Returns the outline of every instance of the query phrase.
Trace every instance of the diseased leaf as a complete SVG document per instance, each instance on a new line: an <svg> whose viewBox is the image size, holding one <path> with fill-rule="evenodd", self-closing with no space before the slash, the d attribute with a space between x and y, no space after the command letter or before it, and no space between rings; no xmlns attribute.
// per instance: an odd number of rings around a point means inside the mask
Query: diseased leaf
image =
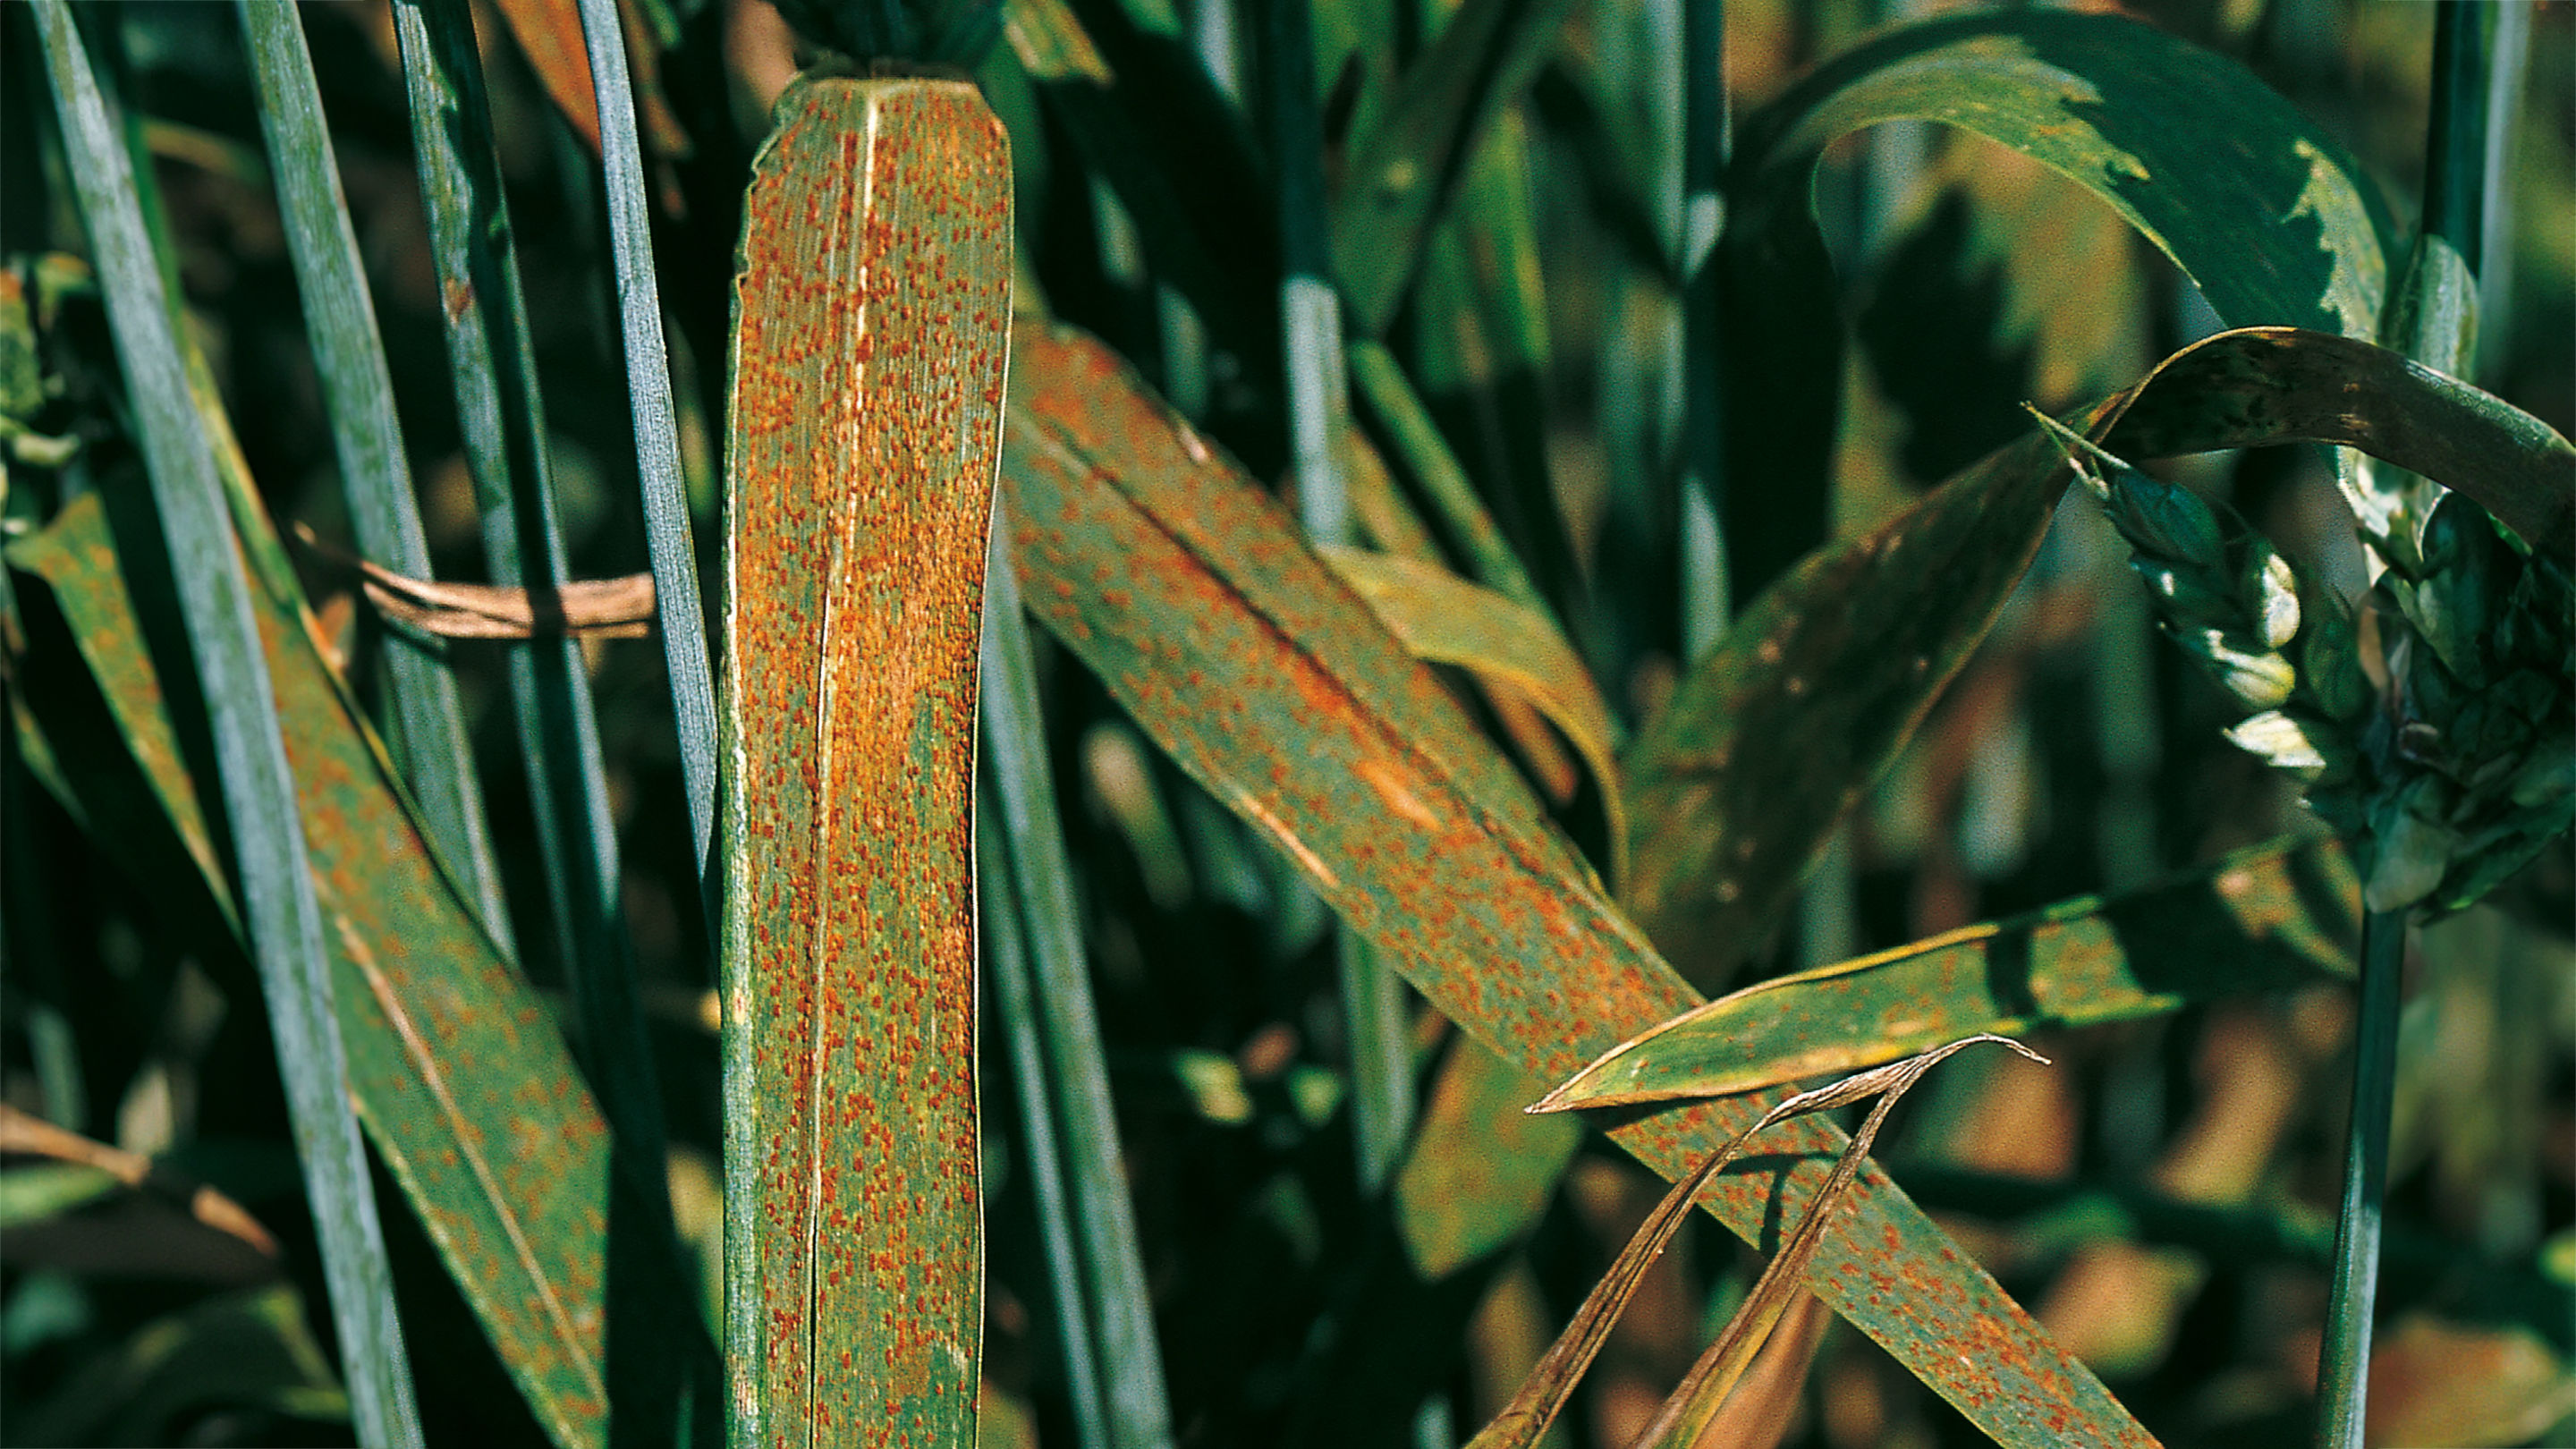
<svg viewBox="0 0 2576 1449"><path fill-rule="evenodd" d="M1348 925L1489 1050L1538 1073L1570 1072L1621 1038L1689 1007L1693 996L1600 889L1512 771L1302 543L1286 516L1097 344L1069 331L1029 324L1015 336L1012 421L1005 461L1016 550L1032 607L1178 762L1290 857ZM1848 1230L1827 1236L1813 1281L1818 1293L1992 1435L2008 1445L2150 1442L2118 1404L1879 1174L1865 1171L1849 1204ZM1720 1181L1707 1205L1741 1235L1759 1237L1775 1206L1801 1211L1847 1139L1830 1125L1802 1124L1779 1143L1796 1162L1775 1178ZM1672 1178L1761 1115L1763 1100L1702 1103L1614 1129L1615 1138ZM1985 1351L1965 1358L1954 1350L1956 1324L1979 1322Z"/></svg>
<svg viewBox="0 0 2576 1449"><path fill-rule="evenodd" d="M804 80L783 95L748 198L738 273L730 429L724 816L728 889L724 906L727 1354L736 1446L837 1441L972 1445L982 1314L975 1012L973 772L981 585L999 434L1012 274L1010 173L1005 133L971 85L946 80Z"/></svg>
<svg viewBox="0 0 2576 1449"><path fill-rule="evenodd" d="M1686 679L1625 756L1636 865L1623 897L1672 960L1696 982L1718 983L1772 930L1839 822L1892 764L1933 700L1983 636L2038 545L2067 478L2054 442L2035 434L1968 469L1878 532L1819 553L1766 593ZM2439 481L2492 492L2503 475L2536 480L2524 496L2568 496L2560 471L2576 454L2538 422L2462 385L2415 389L2424 413L2397 402L2343 406L2346 387L2366 390L2407 364L2373 345L2295 329L2251 328L2219 334L2170 357L2131 389L2074 417L2075 430L2126 447L2132 459L2299 440L2366 444ZM2159 486L2159 525L2191 534L2176 549L2217 551L2216 527L2189 494ZM2228 380L2209 406L2195 405L2213 378ZM2444 439L2430 438L2425 418L2438 416Z"/></svg>
<svg viewBox="0 0 2576 1449"><path fill-rule="evenodd" d="M1549 618L1498 593L1466 581L1436 565L1387 554L1327 546L1322 557L1412 654L1427 661L1466 668L1491 685L1500 685L1526 696L1572 743L1602 789L1609 816L1612 880L1623 878L1626 830L1616 757L1621 732L1580 660Z"/></svg>
<svg viewBox="0 0 2576 1449"><path fill-rule="evenodd" d="M2286 327L2242 329L2214 336L2167 359L2157 370L2158 386L2138 399L2104 442L2106 450L2127 458L2149 458L2228 448L2314 441L2347 445L2430 478L2471 497L2533 545L2566 562L2576 555L2576 448L2547 424L2487 392L2411 361L2402 353L2361 340Z"/></svg>
<svg viewBox="0 0 2576 1449"><path fill-rule="evenodd" d="M2048 439L2034 436L1992 454L1880 530L1817 555L1765 594L1690 672L1626 755L1633 866L1622 899L1681 971L1703 987L1723 982L1775 926L1844 816L1894 762L1934 701L1986 633L2038 547L2068 476Z"/></svg>
<svg viewBox="0 0 2576 1449"><path fill-rule="evenodd" d="M2009 1033L2154 1016L2192 1003L2351 976L2359 921L2358 884L2339 846L2323 840L2273 843L2243 851L2174 881L2111 898L2078 898L2020 918L1970 927L1879 954L1760 982L1667 1022L1610 1052L1550 1092L1532 1111L1557 1111L1743 1092L1862 1067L1977 1031Z"/></svg>
<svg viewBox="0 0 2576 1449"><path fill-rule="evenodd" d="M607 1404L601 1371L608 1146L604 1124L549 1015L483 931L470 898L433 853L380 745L317 650L301 610L263 587L251 590L277 696L326 932L353 1091L361 1119L539 1421L562 1449L587 1449L605 1442ZM49 584L108 703L227 923L236 919L203 812L95 495L67 506L46 531L12 545L10 559Z"/></svg>

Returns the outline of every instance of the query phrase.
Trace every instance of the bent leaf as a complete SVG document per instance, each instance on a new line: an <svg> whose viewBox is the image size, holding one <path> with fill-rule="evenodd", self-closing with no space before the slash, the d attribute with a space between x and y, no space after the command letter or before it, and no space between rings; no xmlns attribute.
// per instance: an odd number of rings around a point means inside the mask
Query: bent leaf
<svg viewBox="0 0 2576 1449"><path fill-rule="evenodd" d="M1536 1074L1569 1073L1623 1038L1695 1004L1691 992L1614 906L1511 769L1299 539L1293 522L1098 344L1072 331L1028 324L1018 332L1005 474L1014 493L1010 519L1031 605L1170 755L1295 862L1346 923L1487 1049ZM1879 1172L1857 1179L1845 1230L1824 1239L1814 1289L2005 1445L2146 1444L2149 1436ZM1791 1163L1776 1179L1720 1181L1706 1205L1741 1236L1758 1238L1777 1203L1793 1214L1811 1200L1847 1139L1829 1124L1801 1123L1782 1138ZM1763 1100L1700 1103L1613 1131L1647 1165L1676 1179L1762 1114ZM1953 1347L1958 1323L1978 1322L1985 1352L1963 1358Z"/></svg>
<svg viewBox="0 0 2576 1449"><path fill-rule="evenodd" d="M1762 339L1762 345L1727 349L1727 476L1732 480L1728 541L1738 579L1758 588L1822 538L1843 344L1838 327L1814 323L1835 314L1833 270L1811 206L1815 166L1827 146L1847 133L1893 120L1924 120L1958 127L2029 156L2087 188L2169 256L2229 325L2286 324L2360 337L2374 336L2396 231L2384 203L2343 146L2239 65L2141 22L2104 15L2015 10L1956 16L1895 29L1824 66L1744 125L1729 176L1729 224L1715 259L1728 337Z"/></svg>
<svg viewBox="0 0 2576 1449"><path fill-rule="evenodd" d="M1625 900L1674 961L1696 982L1720 981L1774 926L1839 822L1895 761L1925 712L1987 630L2039 543L2067 477L2053 444L2037 434L1989 456L1871 537L1845 542L1810 559L1763 596L1713 652L1696 666L1625 757L1636 840ZM2297 329L2251 328L2222 333L2173 355L2130 389L2072 419L2078 431L2119 444L2135 459L2289 441L2326 441L2367 447L2473 497L2567 499L2576 486L2576 452L2542 424L2475 390L2406 379L2403 359L2376 346ZM2349 401L2386 379L2393 398Z"/></svg>
<svg viewBox="0 0 2576 1449"><path fill-rule="evenodd" d="M1612 880L1624 878L1626 831L1615 752L1620 742L1618 728L1589 673L1549 618L1495 591L1465 581L1436 564L1349 548L1325 547L1321 556L1409 651L1422 660L1469 669L1490 686L1500 685L1527 697L1574 745L1602 790L1609 818Z"/></svg>
<svg viewBox="0 0 2576 1449"><path fill-rule="evenodd" d="M2330 840L2276 843L2243 851L2180 879L2109 899L2081 898L2012 920L1974 926L1882 953L1760 982L1678 1017L1615 1049L1552 1091L1530 1110L1547 1112L1742 1092L1866 1066L1976 1031L2007 1033L2139 1018L2230 995L2278 990L2352 974L2359 919L2357 882L2340 848Z"/></svg>
<svg viewBox="0 0 2576 1449"><path fill-rule="evenodd" d="M644 636L655 617L655 591L650 573L568 582L549 591L498 585L459 584L405 575L326 543L300 522L294 529L304 547L336 567L357 576L369 602L382 613L409 628L441 637L528 639L539 634L610 638Z"/></svg>
<svg viewBox="0 0 2576 1449"><path fill-rule="evenodd" d="M2109 452L2135 458L2295 442L2324 442L2350 446L2433 479L2475 500L2536 547L2567 561L2576 554L2576 448L2547 424L2481 389L2413 362L2402 353L2364 341L2292 328L2248 328L2211 337L2172 356L2158 370L2159 386L2138 399L2104 443Z"/></svg>
<svg viewBox="0 0 2576 1449"><path fill-rule="evenodd" d="M0 1153L36 1154L103 1172L128 1188L180 1189L174 1193L196 1220L210 1228L231 1235L264 1256L276 1259L280 1248L266 1229L233 1199L205 1184L184 1185L166 1180L152 1158L86 1138L0 1102Z"/></svg>
<svg viewBox="0 0 2576 1449"><path fill-rule="evenodd" d="M998 451L1012 268L1008 148L1001 126L971 86L959 82L811 80L790 87L754 172L737 275L728 481L723 939L726 1160L727 1356L737 1446L843 1440L971 1446L982 1316L975 1019L973 776L977 652L987 523Z"/></svg>
<svg viewBox="0 0 2576 1449"><path fill-rule="evenodd" d="M264 573L251 593L275 688L326 933L353 1094L363 1123L539 1421L562 1449L588 1449L605 1441L607 1403L601 1371L608 1146L604 1124L550 1016L484 932L470 897L438 859L401 790L390 762L315 646L301 610L272 592ZM46 531L12 545L9 559L48 582L121 729L227 924L238 921L202 808L96 496L69 504Z"/></svg>

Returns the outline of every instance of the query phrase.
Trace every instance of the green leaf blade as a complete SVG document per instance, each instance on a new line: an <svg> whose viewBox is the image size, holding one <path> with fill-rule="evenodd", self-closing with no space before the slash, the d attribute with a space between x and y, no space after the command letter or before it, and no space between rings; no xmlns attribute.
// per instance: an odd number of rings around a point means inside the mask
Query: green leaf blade
<svg viewBox="0 0 2576 1449"><path fill-rule="evenodd" d="M1297 542L1289 522L1101 349L1068 333L1027 328L1015 342L1014 408L1005 472L1014 497L1015 540L1039 614L1181 764L1291 857L1351 927L1489 1049L1535 1072L1571 1071L1620 1039L1692 1004L1692 994L1607 898L1499 756L1475 736L1436 685ZM1817 1291L2005 1444L2150 1443L2143 1430L1877 1172L1868 1171L1819 1261ZM1775 1204L1794 1215L1813 1199L1845 1137L1827 1124L1782 1129L1781 1148L1798 1159L1780 1178L1723 1180L1708 1205L1738 1233L1759 1238ZM1653 1169L1677 1179L1761 1113L1761 1100L1694 1105L1612 1134ZM1959 1323L1980 1322L1990 1352L1963 1359L1951 1345ZM1097 572L1105 560L1121 561L1113 583Z"/></svg>
<svg viewBox="0 0 2576 1449"><path fill-rule="evenodd" d="M980 598L999 432L1012 272L1008 147L999 123L970 85L956 82L817 80L788 92L755 173L740 252L729 447L725 952L727 1355L737 1446L866 1436L912 1445L973 1444L983 1281L976 1105L973 770Z"/></svg>
<svg viewBox="0 0 2576 1449"><path fill-rule="evenodd" d="M2173 882L2106 900L2083 898L2012 920L1963 930L1879 954L1759 983L1697 1009L1615 1049L1549 1093L1533 1110L1568 1110L1738 1093L1875 1065L1970 1033L2080 1026L2159 1014L2222 996L2282 989L2352 973L2352 943L2358 922L2358 882L2334 843L2257 846Z"/></svg>

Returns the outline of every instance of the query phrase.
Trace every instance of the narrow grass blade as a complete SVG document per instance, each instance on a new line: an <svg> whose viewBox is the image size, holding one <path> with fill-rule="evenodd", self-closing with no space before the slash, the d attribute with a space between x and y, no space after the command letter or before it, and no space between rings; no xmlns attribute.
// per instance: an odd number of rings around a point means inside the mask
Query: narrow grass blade
<svg viewBox="0 0 2576 1449"><path fill-rule="evenodd" d="M1001 414L1013 266L1008 151L1001 125L969 84L946 81L801 81L783 96L747 202L739 270L728 457L725 995L727 1345L733 1443L744 1448L862 1434L898 1444L971 1446L982 1326L982 1245L977 1166L973 818L978 623Z"/></svg>
<svg viewBox="0 0 2576 1449"><path fill-rule="evenodd" d="M982 681L983 728L998 809L995 825L1008 840L1013 879L1021 895L988 898L988 910L1015 910L1026 931L1035 970L1036 1007L1066 1141L1087 1300L1101 1361L1107 1442L1119 1449L1168 1449L1172 1431L1165 1377L1091 985L1071 862L1067 856L1050 764L1018 568L1010 566L1013 533L1004 501L996 499L993 565L988 568Z"/></svg>
<svg viewBox="0 0 2576 1449"><path fill-rule="evenodd" d="M617 0L578 0L594 85L631 408L663 654L673 699L683 785L702 892L712 906L718 888L712 860L717 726L702 606L650 233L650 209Z"/></svg>
<svg viewBox="0 0 2576 1449"><path fill-rule="evenodd" d="M1497 115L1533 81L1573 8L1572 0L1469 0L1450 18L1429 50L1415 61L1370 129L1351 143L1334 209L1331 254L1357 334L1376 338L1392 323L1424 251L1423 239L1447 203L1460 173Z"/></svg>
<svg viewBox="0 0 2576 1449"><path fill-rule="evenodd" d="M1276 506L1098 345L1067 330L1028 325L1014 337L1013 413L1004 470L1013 496L1012 540L1039 615L1178 762L1292 860L1347 924L1488 1050L1540 1075L1570 1073L1624 1037L1697 1004L1695 997L1616 908L1507 763L1471 727L1439 686L1305 548ZM1854 1230L1828 1241L1813 1279L1820 1295L2006 1445L2147 1443L2143 1429L1879 1174L1867 1174L1850 1204ZM1666 1176L1681 1177L1770 1104L1730 1098L1618 1126L1612 1136ZM1778 1186L1791 1213L1807 1201L1846 1139L1828 1125L1804 1124L1781 1142L1798 1163ZM1760 1235L1774 1196L1746 1181L1720 1181L1707 1206L1741 1235ZM1964 1363L1949 1345L1954 1324L1981 1319L1995 1352Z"/></svg>
<svg viewBox="0 0 2576 1449"><path fill-rule="evenodd" d="M279 703L321 903L353 1098L361 1119L534 1414L561 1449L595 1449L605 1441L608 1406L602 1367L609 1156L605 1125L545 1007L482 927L472 896L432 846L383 749L318 650L291 582L263 577L251 594ZM45 531L12 544L9 560L45 583L131 757L157 819L129 809L101 844L155 881L180 919L210 919L218 942L238 931L234 897L216 858L207 811L187 770L163 688L103 510L95 499L70 504ZM115 788L95 765L82 778L95 791ZM59 683L48 691L48 710L67 703ZM241 465L228 447L217 458L229 473Z"/></svg>
<svg viewBox="0 0 2576 1449"><path fill-rule="evenodd" d="M371 1446L416 1444L421 1440L407 1357L358 1127L346 1096L347 1065L324 950L322 911L314 893L286 750L214 456L196 409L174 325L175 300L165 292L120 130L108 111L68 5L55 0L36 11L66 155L95 258L204 692L252 947L267 1003L362 1442Z"/></svg>
<svg viewBox="0 0 2576 1449"><path fill-rule="evenodd" d="M695 1416L702 1434L717 1411L713 1346L692 1310L672 1226L660 1090L637 996L620 892L619 854L588 676L576 641L554 637L511 648L508 657L513 714L550 899L555 950L570 984L583 1062L613 1134L612 1180L618 1203L608 1255L612 1283L607 1378L622 1422L658 1438L680 1417ZM466 460L473 479L491 581L542 596L559 589L569 575L549 471L548 435L470 9L462 0L393 0L414 143Z"/></svg>
<svg viewBox="0 0 2576 1449"><path fill-rule="evenodd" d="M1468 583L1436 565L1360 550L1325 548L1322 557L1418 659L1469 669L1486 682L1518 692L1536 705L1576 748L1601 788L1609 818L1612 881L1625 878L1626 824L1616 754L1623 736L1585 667L1550 619L1492 591Z"/></svg>
<svg viewBox="0 0 2576 1449"><path fill-rule="evenodd" d="M297 9L285 0L242 0L240 7L260 103L258 108L345 490L362 553L395 572L428 579L430 562L392 393L390 376ZM454 680L440 655L420 641L394 632L385 641L388 704L398 719L403 772L438 847L470 882L485 926L506 950L512 940L473 756Z"/></svg>
<svg viewBox="0 0 2576 1449"><path fill-rule="evenodd" d="M1020 913L1021 892L1002 810L987 777L979 778L977 808L978 920L1019 1106L1028 1173L1046 1262L1076 1439L1083 1449L1104 1449L1111 1444L1091 1326L1093 1310L1069 1206L1066 1170L1058 1141L1055 1084L1041 1041L1040 1015ZM1007 558L988 557L988 580L1008 568ZM991 650L991 596L988 590L985 650Z"/></svg>
<svg viewBox="0 0 2576 1449"><path fill-rule="evenodd" d="M1791 1100L1815 1097L1819 1109L1878 1093L1878 1100L1793 1235L1782 1245L1726 1328L1702 1355L1638 1441L1658 1449L1690 1449L1701 1437L1794 1300L1804 1297L1803 1284L1843 1193L1849 1188L1893 1105L1934 1065L1970 1045L1991 1041L2045 1066L2049 1060L2008 1037L1980 1034Z"/></svg>
<svg viewBox="0 0 2576 1449"><path fill-rule="evenodd" d="M544 417L469 13L459 0L394 0L433 256L446 302L443 312L468 464L475 478L488 565L496 583L541 595L560 590L568 574L550 481ZM511 651L509 670L516 721L553 908L556 946L573 988L586 1056L615 1131L641 1161L659 1165L662 1154L659 1095L633 995L630 956L617 901L618 855L586 671L571 639L552 639Z"/></svg>
<svg viewBox="0 0 2576 1449"><path fill-rule="evenodd" d="M1765 1130L1807 1114L1832 1110L1873 1095L1881 1098L1862 1130L1847 1143L1800 1225L1783 1246L1711 1353L1748 1341L1756 1349L1815 1256L1828 1216L1854 1181L1888 1109L1926 1070L1962 1048L1983 1041L1998 1042L2036 1060L2046 1060L2007 1038L1980 1035L1957 1041L1916 1057L1788 1097L1761 1114L1691 1174L1677 1182L1644 1221L1508 1406L1471 1442L1470 1449L1528 1449L1554 1421L1650 1267L1668 1245L1701 1190ZM1651 1426L1644 1439L1657 1438Z"/></svg>
<svg viewBox="0 0 2576 1449"><path fill-rule="evenodd" d="M1757 983L1660 1025L1618 1047L1551 1091L1532 1111L1558 1111L1744 1092L1891 1060L1972 1031L2007 1033L2135 1019L2230 995L2281 990L2351 973L2360 887L2338 846L2322 840L2256 847L2168 883L2111 898L2080 898L2023 917L1968 928L1877 954Z"/></svg>

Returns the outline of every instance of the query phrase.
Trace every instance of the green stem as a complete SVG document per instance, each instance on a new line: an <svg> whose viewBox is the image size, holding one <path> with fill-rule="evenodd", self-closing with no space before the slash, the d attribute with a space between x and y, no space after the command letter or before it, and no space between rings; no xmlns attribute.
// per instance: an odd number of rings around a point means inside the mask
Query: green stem
<svg viewBox="0 0 2576 1449"><path fill-rule="evenodd" d="M1087 1295L1056 1127L1055 1083L1046 1063L1020 908L1022 893L1016 876L1011 833L995 793L989 757L978 786L979 919L986 936L988 969L1018 1101L1025 1152L1055 1310L1077 1443L1083 1449L1109 1449L1113 1443L1104 1411Z"/></svg>
<svg viewBox="0 0 2576 1449"><path fill-rule="evenodd" d="M993 789L986 821L1006 843L1018 899L999 896L978 903L988 919L999 911L1018 911L1034 973L1035 1009L1063 1131L1078 1234L1090 1288L1108 1443L1116 1449L1168 1449L1172 1442L1169 1402L1087 965L1073 880L1045 750L1044 723L1018 576L1010 557L1006 502L997 497L986 581L982 666L981 721Z"/></svg>
<svg viewBox="0 0 2576 1449"><path fill-rule="evenodd" d="M1714 252L1723 217L1722 180L1728 156L1729 101L1724 72L1724 17L1722 0L1697 0L1684 6L1681 64L1685 102L1682 147L1683 392L1682 463L1677 512L1681 534L1681 637L1685 664L1702 656L1725 630L1731 617L1732 589L1721 522L1725 512L1721 313Z"/></svg>
<svg viewBox="0 0 2576 1449"><path fill-rule="evenodd" d="M2368 1369L2382 1230L2406 921L2402 911L2368 913L2364 922L2358 1029L2342 1200L2337 1228L2325 1336L2320 1355L2317 1446L2321 1449L2361 1449L2366 1405Z"/></svg>

